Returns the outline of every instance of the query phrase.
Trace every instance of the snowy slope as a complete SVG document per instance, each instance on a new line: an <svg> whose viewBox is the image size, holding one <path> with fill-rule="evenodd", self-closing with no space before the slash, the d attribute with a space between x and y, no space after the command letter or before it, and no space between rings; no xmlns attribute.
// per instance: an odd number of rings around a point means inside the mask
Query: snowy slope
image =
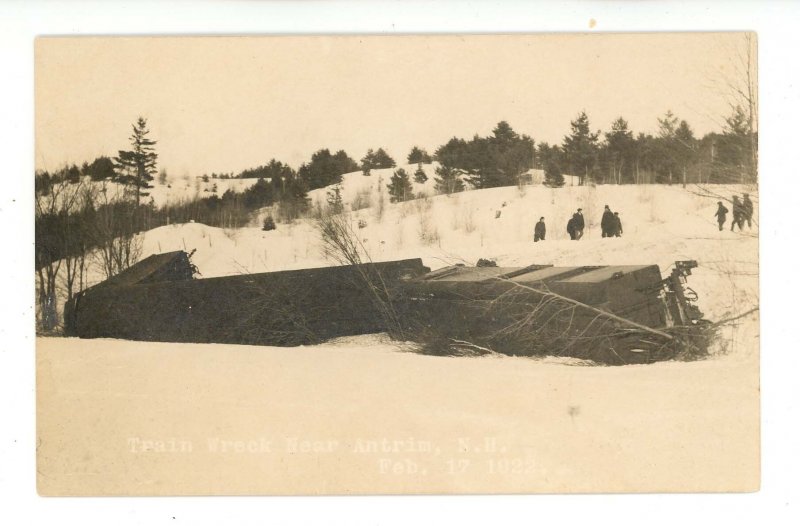
<svg viewBox="0 0 800 526"><path fill-rule="evenodd" d="M162 184L157 181L151 181L153 188L144 190L148 195L142 198L142 203L148 203L152 200L153 204L158 207L168 204L215 195L221 197L228 189L238 192L242 192L257 182L257 179L210 179L205 183L202 178L187 175L182 177L168 177L166 183ZM61 198L67 198L84 188L91 188L98 192L105 188L109 200L124 196L125 186L109 180L105 181L93 181L88 177L83 177L79 183L67 185L67 190L62 192ZM52 199L52 196L46 196L45 201Z"/></svg>
<svg viewBox="0 0 800 526"><path fill-rule="evenodd" d="M434 195L434 165L423 165L429 179L422 185L414 183L414 194L431 196L400 203L390 203L386 187L394 169L374 170L369 177L357 172L344 175L341 187L345 208L352 226L372 260L381 261L420 257L432 270L456 263L474 265L479 258L495 259L500 266L523 266L535 263L561 265L658 264L665 276L675 260L695 259L700 263L688 283L700 296L700 305L709 319L718 320L742 313L758 305L758 251L757 224L743 233L718 230L715 221L716 201L749 190L739 186L688 187L657 185L626 185L570 186L554 189L539 185L473 190L451 195ZM258 227L223 229L195 223L163 226L141 234L143 258L155 253L177 250L196 251L193 260L204 277L334 265L324 257L318 233L312 219L302 219L290 224L279 223L276 230L265 232ZM601 239L599 221L605 204L620 213L625 234L619 238ZM568 219L578 207L583 209L587 227L583 240L570 242L565 226ZM532 243L533 225L543 216L548 227L546 242ZM313 204L325 202L327 188L309 192ZM750 339L758 332L754 316L743 328ZM103 278L97 269L93 269L89 282L98 282ZM406 165L406 170L412 175L417 165ZM218 182L243 184L249 182L231 180Z"/></svg>
<svg viewBox="0 0 800 526"><path fill-rule="evenodd" d="M756 491L759 473L759 416L758 317L753 313L723 331L714 355L705 361L614 367L576 367L572 360L490 356L478 358L431 357L405 351L414 346L372 334L307 347L288 348L37 338L38 484L40 493L107 494L187 493L191 494L336 493ZM343 192L348 205L361 192L370 194L371 206L350 213L354 228L375 261L419 257L432 269L458 262L474 264L479 257L496 259L499 265L550 263L560 265L657 263L665 274L674 260L698 259L700 266L689 279L708 318L717 320L745 312L758 304L758 227L744 233L718 232L714 217L717 198L748 190L738 187L697 188L630 186L497 188L390 204L379 214L377 176L388 182L390 170L364 177L360 173L344 176ZM311 220L301 220L266 233L255 227L228 231L199 224L170 225L143 233L143 255L177 249L198 250L192 259L205 277L327 265ZM622 238L600 239L599 221L604 204L621 213L625 233ZM359 453L358 443L430 443L433 453L399 450ZM580 206L588 219L586 238L570 242L564 228L569 215ZM137 441L191 444L190 452L136 450ZM533 224L544 215L549 230L546 242L532 243ZM321 450L298 452L302 440ZM220 453L220 441L241 445ZM324 189L311 194L324 201Z"/></svg>
<svg viewBox="0 0 800 526"><path fill-rule="evenodd" d="M715 221L716 199L693 194L693 189L658 185L545 188L540 186L508 187L437 196L392 204L385 195L385 211L380 218L375 205L377 176L365 177L358 173L346 175L343 187L346 207L360 190L371 188L372 207L349 213L354 228L374 261L421 257L426 265L434 269L456 263L474 264L479 258L494 258L502 267L540 263L568 265L656 263L665 272L675 260L696 259L701 264L690 284L700 292L712 314L723 315L730 296L719 302L712 299L719 294L720 280L735 268L749 275L737 280L743 294L757 294L757 227L744 233L717 230ZM265 232L256 227L228 231L199 224L172 225L155 229L144 234L144 255L178 249L197 250L194 260L205 277L330 265L323 257L318 235L309 219L281 225L274 231ZM625 233L621 238L601 239L599 221L604 204L620 212ZM570 241L565 229L567 219L579 207L583 208L588 228L582 241ZM532 243L533 224L543 215L549 228L546 242ZM725 196L741 192L741 188L725 186L710 189ZM312 199L325 199L323 189L312 192ZM367 225L358 229L359 220Z"/></svg>

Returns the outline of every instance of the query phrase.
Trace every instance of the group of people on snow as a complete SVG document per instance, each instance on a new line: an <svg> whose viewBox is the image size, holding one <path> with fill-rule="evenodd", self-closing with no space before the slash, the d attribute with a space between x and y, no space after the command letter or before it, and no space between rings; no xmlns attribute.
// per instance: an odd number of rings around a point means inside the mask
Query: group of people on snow
<svg viewBox="0 0 800 526"><path fill-rule="evenodd" d="M744 193L742 201L735 195L732 198L732 214L731 231L734 231L734 227L738 226L740 232L743 228L744 223L746 220L748 228L752 228L752 219L754 211L753 205L748 193ZM718 201L718 207L715 216L717 219L719 230L722 231L727 218L727 214L729 211L724 205L722 201Z"/></svg>
<svg viewBox="0 0 800 526"><path fill-rule="evenodd" d="M618 212L612 212L607 204L605 208L601 222L602 237L620 237L623 231L620 217ZM582 211L579 207L567 223L567 231L571 240L579 240L583 237L585 226L585 221ZM545 218L541 216L534 229L534 242L545 240L546 232Z"/></svg>
<svg viewBox="0 0 800 526"><path fill-rule="evenodd" d="M576 213L573 214L572 218L568 221L567 226L567 231L570 236L570 240L578 240L582 238L585 227L585 223L581 208L578 208Z"/></svg>
<svg viewBox="0 0 800 526"><path fill-rule="evenodd" d="M731 232L737 227L742 230L746 221L748 228L752 228L752 222L754 211L753 204L748 193L744 193L741 202L736 194L732 198L732 213ZM620 237L623 232L621 220L618 212L613 212L608 205L605 205L601 221L602 238ZM567 223L567 231L571 240L579 240L584 236L585 222L582 211L579 207ZM717 219L720 231L722 231L729 212L722 201L718 201L718 207L715 215ZM541 216L534 229L534 242L545 240L546 234L545 218Z"/></svg>
<svg viewBox="0 0 800 526"><path fill-rule="evenodd" d="M612 212L607 204L605 206L601 222L602 238L610 237L620 237L622 234L622 226L620 217L618 212Z"/></svg>

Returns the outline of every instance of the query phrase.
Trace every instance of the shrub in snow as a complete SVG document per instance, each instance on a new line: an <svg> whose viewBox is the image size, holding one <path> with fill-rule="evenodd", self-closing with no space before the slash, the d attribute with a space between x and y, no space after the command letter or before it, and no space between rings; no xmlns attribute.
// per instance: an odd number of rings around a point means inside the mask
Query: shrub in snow
<svg viewBox="0 0 800 526"><path fill-rule="evenodd" d="M274 220L272 216L270 215L269 215L264 219L262 231L267 231L274 230L276 229L276 225Z"/></svg>

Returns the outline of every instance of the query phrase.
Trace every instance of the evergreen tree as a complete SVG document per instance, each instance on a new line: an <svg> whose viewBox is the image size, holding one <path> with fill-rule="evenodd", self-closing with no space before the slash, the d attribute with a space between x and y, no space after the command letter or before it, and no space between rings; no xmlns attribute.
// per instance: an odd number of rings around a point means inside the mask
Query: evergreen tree
<svg viewBox="0 0 800 526"><path fill-rule="evenodd" d="M328 149L321 149L313 154L310 162L302 165L298 171L298 175L304 179L310 189L322 188L334 184L341 183L343 174L358 170L358 164L341 149L333 156Z"/></svg>
<svg viewBox="0 0 800 526"><path fill-rule="evenodd" d="M370 148L365 155L361 160L361 167L363 175L367 176L371 175L371 171L374 157L374 151Z"/></svg>
<svg viewBox="0 0 800 526"><path fill-rule="evenodd" d="M658 181L670 184L679 180L686 183L688 167L694 163L697 146L693 132L685 120L679 120L671 111L667 111L663 118L659 118L659 135L654 144L655 161Z"/></svg>
<svg viewBox="0 0 800 526"><path fill-rule="evenodd" d="M588 116L583 110L575 120L571 121L571 134L564 137L563 144L563 151L570 168L573 175L577 175L581 185L585 184L586 180L591 177L596 165L598 156L598 140L599 132L591 134Z"/></svg>
<svg viewBox="0 0 800 526"><path fill-rule="evenodd" d="M64 176L65 180L71 183L76 183L80 181L81 172L77 165L73 164L65 169Z"/></svg>
<svg viewBox="0 0 800 526"><path fill-rule="evenodd" d="M731 115L727 118L723 133L729 146L729 159L726 159L727 163L741 168L741 179L737 178L735 182L745 182L745 178L754 182L756 179L757 165L757 133L753 131L754 127L752 120L740 105L736 105Z"/></svg>
<svg viewBox="0 0 800 526"><path fill-rule="evenodd" d="M373 163L373 168L381 169L386 168L392 168L396 166L394 159L386 152L382 148L378 148L378 149L375 153Z"/></svg>
<svg viewBox="0 0 800 526"><path fill-rule="evenodd" d="M359 166L357 162L353 159L343 150L338 150L334 156L334 165L339 173L344 174L354 172L359 170Z"/></svg>
<svg viewBox="0 0 800 526"><path fill-rule="evenodd" d="M542 169L546 169L548 163L552 161L560 167L563 163L563 154L560 147L557 145L550 146L547 142L542 142L536 147L537 157L537 166Z"/></svg>
<svg viewBox="0 0 800 526"><path fill-rule="evenodd" d="M565 182L564 178L557 163L553 160L549 160L546 165L544 170L545 172L545 176L544 185L546 186L555 188L564 186Z"/></svg>
<svg viewBox="0 0 800 526"><path fill-rule="evenodd" d="M409 175L403 168L394 171L387 189L389 193L391 202L401 202L410 199L413 195L413 190Z"/></svg>
<svg viewBox="0 0 800 526"><path fill-rule="evenodd" d="M263 231L269 231L274 230L276 229L276 225L274 220L272 216L271 215L267 215L264 220L262 228Z"/></svg>
<svg viewBox="0 0 800 526"><path fill-rule="evenodd" d="M280 203L286 218L290 220L294 220L307 210L309 205L309 199L307 195L308 189L303 179L294 175L289 175L283 179L283 190L280 199Z"/></svg>
<svg viewBox="0 0 800 526"><path fill-rule="evenodd" d="M493 136L488 138L496 172L496 179L491 186L506 186L520 184L521 175L533 167L535 147L533 140L525 135L519 136L506 121L500 121L493 131Z"/></svg>
<svg viewBox="0 0 800 526"><path fill-rule="evenodd" d="M260 178L255 184L243 192L243 204L247 209L252 210L270 205L274 202L275 196L273 188L264 178Z"/></svg>
<svg viewBox="0 0 800 526"><path fill-rule="evenodd" d="M414 174L414 181L419 184L423 184L429 179L423 169L421 161L418 165L417 169Z"/></svg>
<svg viewBox="0 0 800 526"><path fill-rule="evenodd" d="M117 157L113 159L117 181L130 189L135 195L137 208L140 203L140 198L149 194L141 190L152 188L151 182L157 171L156 167L157 155L154 148L156 141L148 138L147 120L140 116L132 128L134 133L129 137L132 149L127 151L120 150Z"/></svg>
<svg viewBox="0 0 800 526"><path fill-rule="evenodd" d="M361 161L361 167L364 175L370 175L372 169L377 169L392 168L396 166L395 161L381 148L375 151L369 149L366 155Z"/></svg>
<svg viewBox="0 0 800 526"><path fill-rule="evenodd" d="M236 178L246 179L247 178L263 178L272 180L276 178L279 179L291 175L291 176L295 175L294 170L287 165L273 158L266 165L262 165L254 168L246 169L236 175ZM212 174L213 179L214 174Z"/></svg>
<svg viewBox="0 0 800 526"><path fill-rule="evenodd" d="M632 180L633 168L633 162L635 143L632 132L628 128L628 123L621 116L612 123L611 131L605 134L606 144L605 143L606 157L606 161L611 177L615 182L620 183Z"/></svg>
<svg viewBox="0 0 800 526"><path fill-rule="evenodd" d="M438 176L434 178L436 191L440 193L449 194L463 191L465 188L464 184L460 177L460 172L453 168L445 165L441 165L434 170Z"/></svg>
<svg viewBox="0 0 800 526"><path fill-rule="evenodd" d="M440 164L464 176L469 183L476 188L487 188L517 184L522 174L533 167L534 153L534 142L530 137L518 135L507 122L501 121L493 131L493 135L488 137L474 136L469 142L455 137L436 150L436 158Z"/></svg>
<svg viewBox="0 0 800 526"><path fill-rule="evenodd" d="M416 146L414 146L409 154L408 153L407 160L409 164L431 163L432 159L430 155L423 149Z"/></svg>

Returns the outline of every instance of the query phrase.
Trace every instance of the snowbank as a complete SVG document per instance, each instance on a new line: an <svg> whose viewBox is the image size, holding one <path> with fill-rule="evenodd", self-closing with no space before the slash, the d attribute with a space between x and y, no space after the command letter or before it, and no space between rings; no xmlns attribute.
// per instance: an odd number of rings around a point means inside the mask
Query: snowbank
<svg viewBox="0 0 800 526"><path fill-rule="evenodd" d="M372 337L360 337L313 347L286 348L130 342L111 340L38 339L37 344L38 423L38 485L40 493L101 494L304 494L580 492L753 491L759 487L758 358L616 367L581 367L524 358L443 358L398 351L398 345Z"/></svg>

